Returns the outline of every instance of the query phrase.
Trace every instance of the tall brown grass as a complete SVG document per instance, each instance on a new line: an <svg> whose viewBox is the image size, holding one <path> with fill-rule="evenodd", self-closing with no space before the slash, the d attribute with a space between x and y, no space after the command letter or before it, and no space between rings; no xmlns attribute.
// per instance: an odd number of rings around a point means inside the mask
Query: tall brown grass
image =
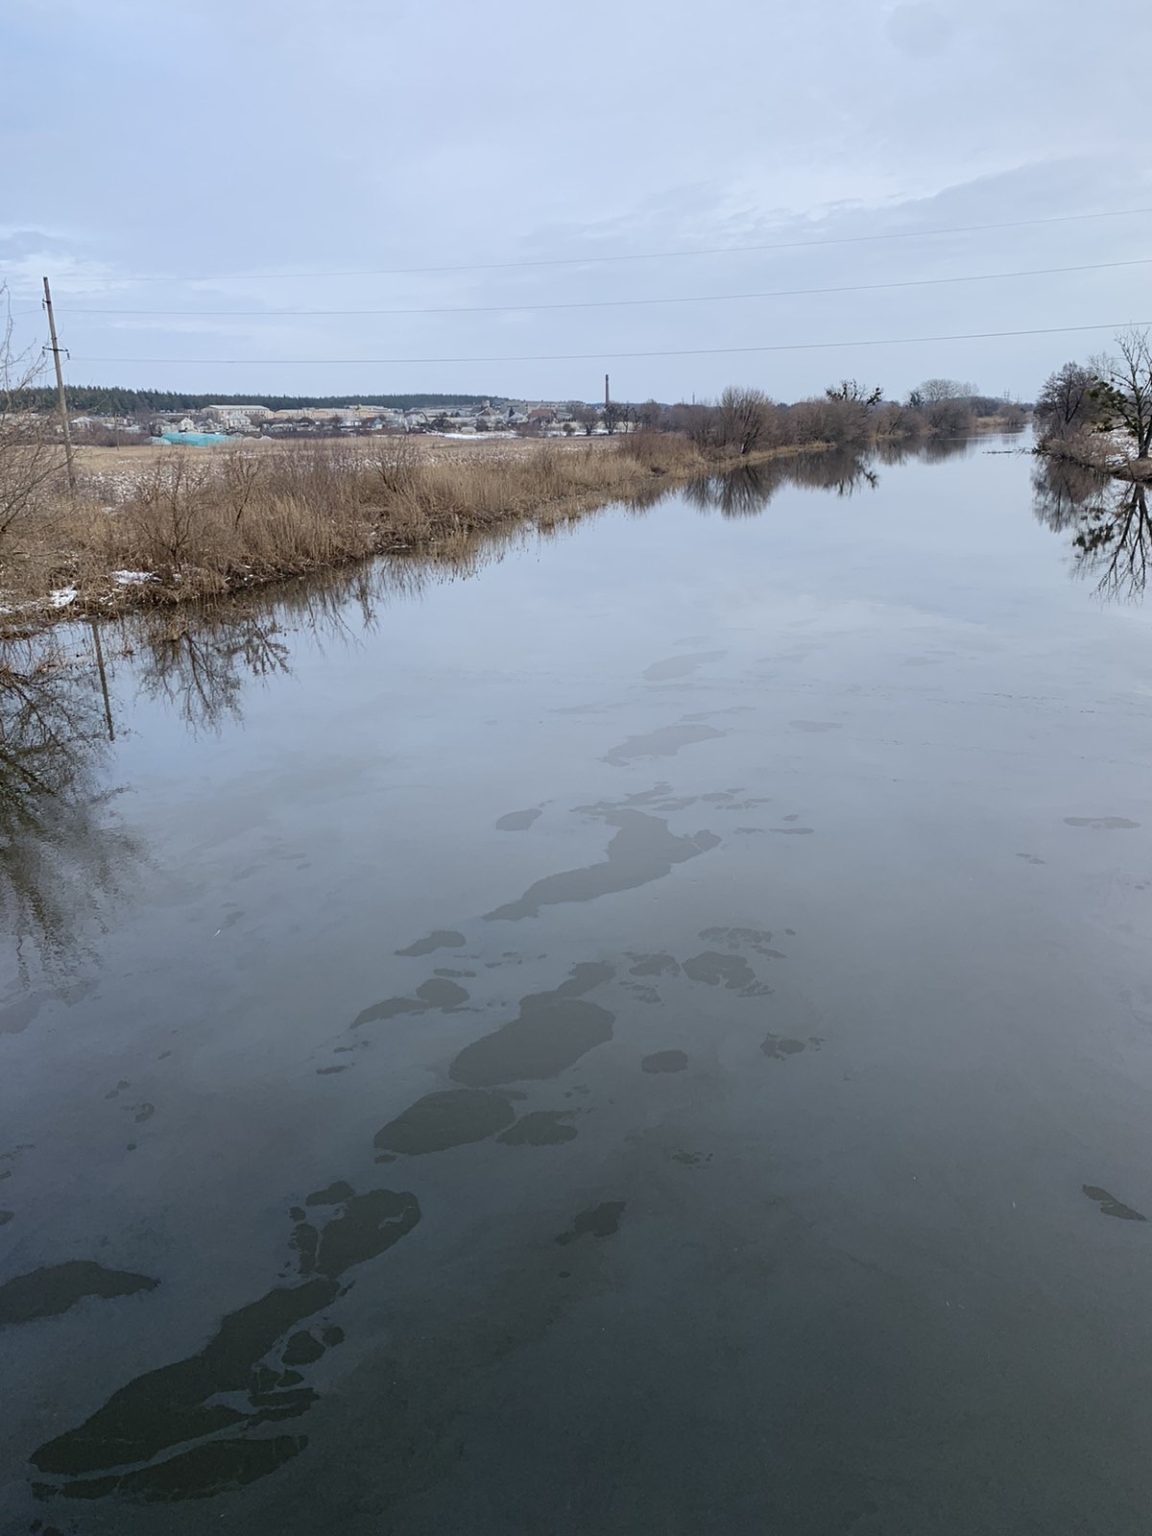
<svg viewBox="0 0 1152 1536"><path fill-rule="evenodd" d="M116 604L169 601L237 589L378 553L433 552L461 536L522 519L546 526L614 500L643 496L662 480L685 479L717 467L719 460L677 434L638 432L610 443L547 442L506 452L496 445L476 453L429 455L408 438L384 438L367 453L353 445L327 442L293 445L271 452L236 450L201 460L180 449L148 466L111 505L94 488L21 524L18 545L3 549L5 584L20 570L23 589L41 595L66 583L78 588L78 606L105 611ZM144 582L118 582L117 572L147 573Z"/></svg>

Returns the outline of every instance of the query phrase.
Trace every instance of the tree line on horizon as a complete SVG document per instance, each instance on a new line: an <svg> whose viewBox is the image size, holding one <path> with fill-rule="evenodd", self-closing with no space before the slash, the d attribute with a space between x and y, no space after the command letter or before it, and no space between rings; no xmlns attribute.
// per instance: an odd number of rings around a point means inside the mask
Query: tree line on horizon
<svg viewBox="0 0 1152 1536"><path fill-rule="evenodd" d="M773 400L763 389L730 386L717 401L666 406L652 400L640 406L614 406L615 420L603 422L609 431L636 429L681 433L704 451L735 449L742 457L765 448L819 443L855 449L877 441L903 441L961 436L975 429L978 419L996 418L1007 430L1024 426L1030 407L1003 398L983 395L970 383L944 378L925 379L903 402L887 399L882 388L844 378L820 395L789 404Z"/></svg>
<svg viewBox="0 0 1152 1536"><path fill-rule="evenodd" d="M260 405L273 410L350 407L359 404L402 410L478 405L497 397L483 395L419 393L402 394L283 395L266 393L220 394L148 389L137 389L100 385L67 385L66 396L69 410L78 413L107 416L131 416L139 413L201 410L211 405L243 406ZM12 395L11 408L50 413L59 407L56 389L43 386L25 387Z"/></svg>
<svg viewBox="0 0 1152 1536"><path fill-rule="evenodd" d="M504 401L505 396L456 393L297 395L262 393L229 394L129 388L111 385L67 385L66 396L69 410L78 414L127 417L155 412L166 413L202 410L211 405L237 406L258 405L273 410L350 407L361 404L399 410L432 410L445 414L453 408L482 405L487 401ZM576 423L586 431L606 425L610 431L633 424L658 429L667 426L672 412L681 417L699 407L648 400L642 403L611 401L606 406L577 400L567 402ZM909 394L905 407L937 417L954 417L963 406L974 416L999 414L1011 404L1002 398L983 395L971 384L940 378L927 380ZM828 401L898 410L900 403L886 399L879 388L867 389L855 380L844 380L824 392ZM8 393L7 408L47 414L59 408L55 388L29 383ZM814 403L802 400L791 406L781 402L780 409L793 409Z"/></svg>

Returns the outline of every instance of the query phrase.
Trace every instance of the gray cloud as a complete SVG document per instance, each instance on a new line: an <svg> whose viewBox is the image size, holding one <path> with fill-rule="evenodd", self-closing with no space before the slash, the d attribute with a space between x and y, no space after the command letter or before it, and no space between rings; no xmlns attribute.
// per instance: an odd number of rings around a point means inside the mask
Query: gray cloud
<svg viewBox="0 0 1152 1536"><path fill-rule="evenodd" d="M30 341L39 342L35 287L42 269L52 273L75 377L217 389L369 390L455 388L564 397L595 394L605 355L1023 329L1145 318L1148 271L1140 268L988 283L700 305L448 315L99 318L76 312L93 306L183 310L509 305L718 294L990 273L1152 256L1152 216L936 236L927 229L1152 205L1152 176L1130 152L1130 132L1108 101L1140 100L1152 21L1125 0L1101 0L1089 20L1070 0L970 0L966 6L826 0L788 9L742 0L553 8L512 0L495 11L342 0L321 9L292 0L206 1L177 13L126 0L54 6L10 0L5 21L9 100L0 140L7 180L0 261ZM949 373L1027 394L1054 364L1106 342L1107 332L883 348L622 359L608 363L622 396L711 394L732 379L795 397L852 372L900 392L926 373ZM805 240L845 240L899 232L916 238L616 263L597 257ZM569 258L575 265L347 277L311 275L544 259ZM587 362L361 363L352 359L505 357L589 353ZM41 84L51 65L64 109L59 120L45 117Z"/></svg>
<svg viewBox="0 0 1152 1536"><path fill-rule="evenodd" d="M888 18L888 33L895 46L917 59L927 59L942 52L947 46L954 29L952 18L937 5L926 3L897 4Z"/></svg>

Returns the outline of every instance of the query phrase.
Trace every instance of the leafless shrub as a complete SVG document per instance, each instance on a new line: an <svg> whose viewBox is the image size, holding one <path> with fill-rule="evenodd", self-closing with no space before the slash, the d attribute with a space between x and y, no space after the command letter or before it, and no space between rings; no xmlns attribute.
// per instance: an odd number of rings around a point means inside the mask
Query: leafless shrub
<svg viewBox="0 0 1152 1536"><path fill-rule="evenodd" d="M672 409L670 424L684 433L704 453L734 452L743 457L780 439L780 434L774 432L780 411L761 389L731 386L725 390L716 404L703 403L677 406Z"/></svg>
<svg viewBox="0 0 1152 1536"><path fill-rule="evenodd" d="M765 393L760 389L729 387L722 393L719 404L721 439L722 446L734 448L742 457L756 449L766 445L770 432L772 403Z"/></svg>
<svg viewBox="0 0 1152 1536"><path fill-rule="evenodd" d="M186 564L197 564L205 530L202 503L207 477L204 467L193 463L185 453L174 453L159 461L139 483L136 496L126 509L126 519L133 527L139 559L147 570L165 569L171 574L178 573Z"/></svg>
<svg viewBox="0 0 1152 1536"><path fill-rule="evenodd" d="M257 490L261 476L262 462L256 455L243 449L232 449L222 460L220 475L222 493L233 519L233 525L237 530Z"/></svg>
<svg viewBox="0 0 1152 1536"><path fill-rule="evenodd" d="M409 435L384 437L375 443L371 461L371 467L376 476L385 495L392 496L403 495L410 491L419 468L421 456L418 444Z"/></svg>

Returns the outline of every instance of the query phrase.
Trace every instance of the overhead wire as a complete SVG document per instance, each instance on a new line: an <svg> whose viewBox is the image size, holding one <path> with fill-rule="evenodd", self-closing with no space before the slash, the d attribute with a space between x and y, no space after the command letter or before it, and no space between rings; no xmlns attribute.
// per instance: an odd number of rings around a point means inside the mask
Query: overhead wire
<svg viewBox="0 0 1152 1536"><path fill-rule="evenodd" d="M892 346L1099 331L1152 325L1152 320L1127 320L1116 322L910 337L867 338L820 342L780 343L746 346L569 353L447 357L328 358L226 358L114 357L74 356L73 362L108 364L205 364L215 366L328 366L430 364L581 361L786 352L880 346Z"/></svg>
<svg viewBox="0 0 1152 1536"><path fill-rule="evenodd" d="M110 273L111 280L138 282L174 282L269 281L285 279L383 276L573 266L765 252L992 231L1139 216L1152 213L1152 207L1131 208L962 225L936 226L874 234L644 252L519 259L488 262L417 265L351 270L210 273L196 275L165 273Z"/></svg>
<svg viewBox="0 0 1152 1536"><path fill-rule="evenodd" d="M739 302L788 297L830 295L939 286L958 283L994 281L1107 270L1152 265L1152 258L1133 259L1011 271L805 288L781 289L741 293L490 305L467 305L367 308L290 308L247 310L98 308L67 306L68 315L103 316L212 318L342 317L533 312Z"/></svg>

